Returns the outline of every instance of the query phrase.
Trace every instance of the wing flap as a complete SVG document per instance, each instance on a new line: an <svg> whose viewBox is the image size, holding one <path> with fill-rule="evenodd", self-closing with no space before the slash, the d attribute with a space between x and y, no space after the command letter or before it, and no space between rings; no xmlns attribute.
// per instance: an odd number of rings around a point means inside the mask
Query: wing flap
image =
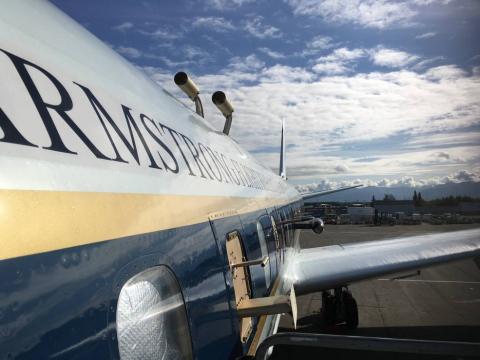
<svg viewBox="0 0 480 360"><path fill-rule="evenodd" d="M469 230L400 238L388 240L328 246L301 250L296 256L292 268L295 291L298 295L329 289L381 275L399 272L412 269L417 269L441 263L480 255L480 229Z"/></svg>

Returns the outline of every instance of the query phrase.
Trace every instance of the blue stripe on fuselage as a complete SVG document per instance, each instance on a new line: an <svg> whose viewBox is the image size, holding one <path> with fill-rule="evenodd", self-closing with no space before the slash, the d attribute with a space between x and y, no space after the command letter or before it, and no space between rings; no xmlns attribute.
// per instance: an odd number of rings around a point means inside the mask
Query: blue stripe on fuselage
<svg viewBox="0 0 480 360"><path fill-rule="evenodd" d="M216 241L209 222L168 230L139 235L45 253L0 261L0 358L43 359L118 358L115 324L116 304L120 289L127 280L147 268L162 264L169 266L177 276L186 302L195 357L199 359L224 358L237 358L248 348L248 343L242 346L238 333L238 321L233 310L234 298L232 289L226 285L227 262L224 253L226 232L239 229L244 242L248 259L260 258L261 254L255 229L257 219L268 212L264 209L252 213L215 220L213 225L219 242ZM264 296L267 292L264 275L261 270L251 268L253 296Z"/></svg>

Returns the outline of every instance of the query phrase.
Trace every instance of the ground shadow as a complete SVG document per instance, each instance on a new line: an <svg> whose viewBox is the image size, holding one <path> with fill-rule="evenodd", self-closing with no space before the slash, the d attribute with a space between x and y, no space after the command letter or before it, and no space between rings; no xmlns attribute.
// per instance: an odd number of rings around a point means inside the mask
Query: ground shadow
<svg viewBox="0 0 480 360"><path fill-rule="evenodd" d="M297 329L297 332L318 333L345 335L402 338L429 340L457 341L480 342L480 326L423 326L401 327L368 327L351 330L342 325L332 326L325 326L321 320L321 317L312 315L301 319L304 325ZM422 360L439 359L454 359L457 357L439 356L432 356L369 351L359 351L285 346L276 346L270 359L275 360L298 359L309 359L326 358L330 360L337 359L341 360L346 359L374 359L403 360L418 359ZM279 331L284 332L293 330L280 327ZM480 359L480 353L478 356L472 358ZM307 325L307 321L315 321Z"/></svg>

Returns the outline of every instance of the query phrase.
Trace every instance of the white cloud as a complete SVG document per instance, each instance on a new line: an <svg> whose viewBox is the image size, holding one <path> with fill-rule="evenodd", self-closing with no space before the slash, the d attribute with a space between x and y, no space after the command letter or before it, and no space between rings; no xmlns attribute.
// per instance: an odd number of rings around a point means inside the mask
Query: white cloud
<svg viewBox="0 0 480 360"><path fill-rule="evenodd" d="M353 66L352 63L362 57L366 55L366 51L362 49L350 49L343 47L341 48L336 48L333 52L326 56L319 57L316 64L312 68L316 73L329 75L342 74L347 72L351 70Z"/></svg>
<svg viewBox="0 0 480 360"><path fill-rule="evenodd" d="M206 6L212 8L219 10L231 10L243 5L244 4L253 2L256 0L206 0L205 3Z"/></svg>
<svg viewBox="0 0 480 360"><path fill-rule="evenodd" d="M265 63L258 58L254 53L250 55L245 57L235 57L231 58L229 64L229 68L230 68L236 71L250 72L255 71L265 66Z"/></svg>
<svg viewBox="0 0 480 360"><path fill-rule="evenodd" d="M183 33L179 30L171 31L167 29L162 28L158 28L154 30L139 30L138 32L146 36L147 36L151 37L155 39L170 40L174 40L183 37Z"/></svg>
<svg viewBox="0 0 480 360"><path fill-rule="evenodd" d="M431 65L433 63L441 61L446 59L445 57L441 56L437 56L432 58L423 60L418 62L414 65L412 67L413 70L422 70L426 68L428 64L429 65Z"/></svg>
<svg viewBox="0 0 480 360"><path fill-rule="evenodd" d="M427 32L416 36L415 38L418 39L426 39L431 38L437 35L435 32Z"/></svg>
<svg viewBox="0 0 480 360"><path fill-rule="evenodd" d="M366 179L367 178L359 179L338 181L326 179L321 179L311 183L299 185L296 186L297 190L304 193L319 191L326 191L351 186L357 185L385 187L402 187L419 188L450 183L473 182L480 182L480 173L468 170L461 170L442 177L428 177L420 179L409 176L403 176L397 179L390 179L386 178L378 180Z"/></svg>
<svg viewBox="0 0 480 360"><path fill-rule="evenodd" d="M124 32L128 30L133 28L134 26L134 24L130 22L125 22L123 23L118 25L112 28L114 30Z"/></svg>
<svg viewBox="0 0 480 360"><path fill-rule="evenodd" d="M135 48L131 47L128 47L120 46L115 48L117 52L118 52L123 55L132 59L136 59L140 58L144 55L143 52Z"/></svg>
<svg viewBox="0 0 480 360"><path fill-rule="evenodd" d="M335 168L335 170L339 173L345 173L349 171L349 168L345 165L337 165Z"/></svg>
<svg viewBox="0 0 480 360"><path fill-rule="evenodd" d="M319 35L314 37L311 41L307 43L307 48L312 49L321 49L319 50L327 49L333 46L332 43L332 38L328 36L325 36Z"/></svg>
<svg viewBox="0 0 480 360"><path fill-rule="evenodd" d="M456 183L461 182L479 182L480 180L480 175L477 171L477 173L467 170L462 170L443 178L444 183L445 182L452 182Z"/></svg>
<svg viewBox="0 0 480 360"><path fill-rule="evenodd" d="M343 63L327 62L322 62L315 64L312 68L314 72L321 74L334 75L338 74L342 74L348 71L349 69Z"/></svg>
<svg viewBox="0 0 480 360"><path fill-rule="evenodd" d="M404 67L419 59L419 57L399 50L380 47L371 51L370 55L373 62L377 65L387 67L394 67L399 68Z"/></svg>
<svg viewBox="0 0 480 360"><path fill-rule="evenodd" d="M261 81L265 83L279 83L304 82L310 82L314 77L312 73L303 68L286 66L277 64L271 67L265 69L261 74Z"/></svg>
<svg viewBox="0 0 480 360"><path fill-rule="evenodd" d="M448 160L450 159L450 155L447 153L443 151L439 152L435 155L439 158L447 159Z"/></svg>
<svg viewBox="0 0 480 360"><path fill-rule="evenodd" d="M416 137L408 141L406 145L409 149L424 148L429 148L438 146L447 147L464 145L473 144L480 144L480 131L470 131L466 132L456 132L432 134L428 134L428 136L422 136Z"/></svg>
<svg viewBox="0 0 480 360"><path fill-rule="evenodd" d="M402 26L411 25L420 8L435 3L448 3L448 1L436 0L405 0L401 1L393 0L284 0L292 9L295 15L303 15L313 17L320 17L325 21L338 23L342 24L347 23L352 23L363 27L383 29L395 26Z"/></svg>
<svg viewBox="0 0 480 360"><path fill-rule="evenodd" d="M204 61L208 59L211 59L211 54L207 51L195 46L187 45L182 48L182 51L184 55L187 59L195 59L199 60Z"/></svg>
<svg viewBox="0 0 480 360"><path fill-rule="evenodd" d="M295 15L320 16L324 20L329 22L352 23L360 25L365 27L384 28L397 24L404 24L411 20L417 13L406 3L382 0L285 0L292 8Z"/></svg>
<svg viewBox="0 0 480 360"><path fill-rule="evenodd" d="M279 29L273 26L263 24L263 17L259 16L255 16L245 21L244 29L251 35L258 38L262 39L269 38L278 38L282 36L282 34Z"/></svg>
<svg viewBox="0 0 480 360"><path fill-rule="evenodd" d="M286 57L285 55L279 52L275 51L272 50L266 47L262 47L258 49L258 50L265 54L274 59L282 59Z"/></svg>
<svg viewBox="0 0 480 360"><path fill-rule="evenodd" d="M465 71L461 69L454 65L445 65L429 69L425 74L428 79L441 81L452 80L460 79L466 76Z"/></svg>
<svg viewBox="0 0 480 360"><path fill-rule="evenodd" d="M294 55L302 57L316 55L324 50L334 47L333 39L329 36L317 35L310 40L305 43L305 48L300 52L295 53Z"/></svg>
<svg viewBox="0 0 480 360"><path fill-rule="evenodd" d="M217 32L223 32L235 29L235 26L229 21L222 17L215 17L212 16L208 17L197 17L191 22L192 27L197 28L205 28L210 29Z"/></svg>
<svg viewBox="0 0 480 360"><path fill-rule="evenodd" d="M465 129L480 125L480 73L468 73L452 65L432 68L422 74L406 70L396 70L385 73L376 72L351 75L320 76L314 72L304 68L281 65L268 66L253 54L246 57L234 57L227 68L213 75L195 76L195 81L206 95L221 87L225 91L235 108L235 116L231 135L266 164L278 164L278 151L262 149L277 149L280 142L280 120L283 116L287 122L287 143L298 145L288 149L288 160L289 178L294 181L317 178L321 176L342 177L346 175L366 178L373 173L378 176L399 178L406 173L416 178L440 177L446 174L480 165L480 148L479 135ZM410 137L410 141L390 142L386 145L375 145L379 153L372 153L372 145L368 146L370 153L366 155L361 145L398 136ZM225 119L206 101L205 108L206 116L216 127L221 128ZM360 53L349 49L330 53L331 59L357 59ZM161 73L150 72L160 81L167 80L167 85L173 88L171 76L166 77ZM340 155L346 149L351 152L347 157ZM339 165L344 165L347 172L339 172ZM324 64L340 64L331 61Z"/></svg>
<svg viewBox="0 0 480 360"><path fill-rule="evenodd" d="M332 53L327 56L318 58L318 61L326 62L331 61L351 61L356 60L364 56L365 54L365 50L361 49L350 49L343 47L342 48L338 48L333 51Z"/></svg>

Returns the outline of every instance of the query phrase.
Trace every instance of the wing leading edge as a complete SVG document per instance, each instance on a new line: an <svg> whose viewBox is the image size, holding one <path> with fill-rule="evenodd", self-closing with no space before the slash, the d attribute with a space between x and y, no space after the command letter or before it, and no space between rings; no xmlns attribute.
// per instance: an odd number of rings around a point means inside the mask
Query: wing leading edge
<svg viewBox="0 0 480 360"><path fill-rule="evenodd" d="M324 191L320 192L304 193L300 195L303 197L303 200L309 199L315 197L324 196L330 194L339 192L343 191L360 187L364 186L360 184L361 185L358 185L347 187L331 190Z"/></svg>
<svg viewBox="0 0 480 360"><path fill-rule="evenodd" d="M388 240L328 246L301 250L297 253L292 266L289 270L297 294L305 294L334 288L381 275L416 269L459 259L480 256L480 229L469 230L400 238Z"/></svg>

